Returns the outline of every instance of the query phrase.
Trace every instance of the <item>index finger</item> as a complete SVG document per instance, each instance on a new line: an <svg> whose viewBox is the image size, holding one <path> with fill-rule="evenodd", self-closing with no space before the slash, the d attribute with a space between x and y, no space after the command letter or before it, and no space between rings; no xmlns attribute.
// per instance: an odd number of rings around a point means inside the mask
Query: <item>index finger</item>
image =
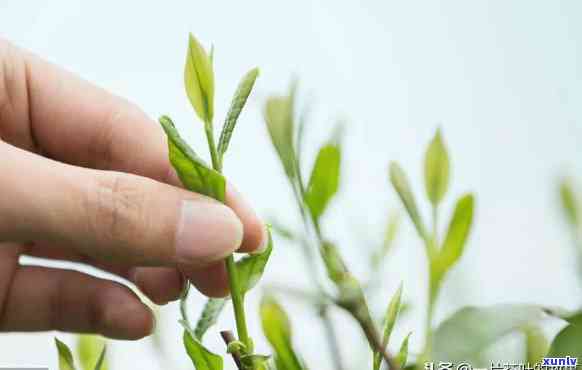
<svg viewBox="0 0 582 370"><path fill-rule="evenodd" d="M181 185L168 160L168 151L166 139L162 129L139 108L125 99L111 94L33 55L0 40L0 93L0 107L8 106L0 120L0 125L8 127L4 139L15 145L34 150L53 159L75 165L97 169L121 171L147 177L176 186ZM227 202L243 223L244 236L240 251L249 252L262 247L266 241L264 226L253 210L229 183L227 187ZM3 97L17 97L16 101L12 98L3 103ZM18 105L21 109L9 109L11 105ZM7 71L11 71L10 76L4 75Z"/></svg>

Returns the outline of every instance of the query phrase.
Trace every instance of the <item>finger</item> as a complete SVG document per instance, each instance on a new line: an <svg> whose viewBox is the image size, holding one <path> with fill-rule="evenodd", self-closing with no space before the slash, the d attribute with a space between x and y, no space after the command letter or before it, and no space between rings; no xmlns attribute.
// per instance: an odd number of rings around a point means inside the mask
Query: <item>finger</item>
<svg viewBox="0 0 582 370"><path fill-rule="evenodd" d="M181 274L176 268L160 267L140 267L133 269L130 273L130 280L150 299L155 303L159 305L164 305L179 298L184 283Z"/></svg>
<svg viewBox="0 0 582 370"><path fill-rule="evenodd" d="M148 177L177 186L180 184L168 161L168 150L165 136L161 128L134 105L68 73L30 54L21 51L5 43L4 48L13 50L5 63L13 63L12 69L26 71L26 84L13 84L12 90L27 90L22 93L14 92L11 96L21 96L25 101L20 102L21 111L20 118L15 112L7 122L19 122L19 126L8 130L5 139L28 149L32 142L38 147L38 151L51 158L74 165L98 169L121 171ZM244 236L240 251L249 252L266 246L266 238L263 224L250 207L232 187L227 188L227 204L233 208L243 224Z"/></svg>
<svg viewBox="0 0 582 370"><path fill-rule="evenodd" d="M95 333L118 339L139 339L152 333L154 323L153 313L128 288L112 281L103 280L74 271L62 270L40 267L20 267L14 275L0 322L0 331L33 331L56 330L72 332Z"/></svg>
<svg viewBox="0 0 582 370"><path fill-rule="evenodd" d="M200 269L187 269L183 270L184 273L198 290L206 296L219 298L227 296L229 293L228 276L225 263L224 261L220 261Z"/></svg>
<svg viewBox="0 0 582 370"><path fill-rule="evenodd" d="M242 227L239 220L230 208L209 198L143 177L122 173L84 169L49 160L0 142L1 171L4 179L0 184L0 194L11 194L0 199L0 240L26 241L31 240L44 240L73 248L79 253L100 260L141 266L198 267L223 259L239 247L242 239ZM42 184L40 190L30 184Z"/></svg>

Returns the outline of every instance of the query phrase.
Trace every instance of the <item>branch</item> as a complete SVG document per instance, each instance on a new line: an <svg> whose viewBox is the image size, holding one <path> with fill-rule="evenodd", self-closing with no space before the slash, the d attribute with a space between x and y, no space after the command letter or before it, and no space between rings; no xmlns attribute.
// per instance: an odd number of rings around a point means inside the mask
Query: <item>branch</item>
<svg viewBox="0 0 582 370"><path fill-rule="evenodd" d="M235 336L234 335L231 331L226 330L220 332L221 336L223 340L227 346L232 342L236 340ZM231 355L236 365L239 370L243 370L243 369L239 353L231 353Z"/></svg>

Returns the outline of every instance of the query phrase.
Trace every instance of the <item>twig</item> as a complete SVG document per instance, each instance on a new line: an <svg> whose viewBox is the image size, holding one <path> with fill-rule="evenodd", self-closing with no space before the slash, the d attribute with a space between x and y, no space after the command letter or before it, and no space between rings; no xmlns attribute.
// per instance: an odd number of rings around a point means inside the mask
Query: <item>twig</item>
<svg viewBox="0 0 582 370"><path fill-rule="evenodd" d="M220 332L221 336L223 340L227 346L232 342L236 340L235 336L234 335L231 331L226 330ZM241 364L240 354L237 352L232 352L231 355L236 365L239 370L243 370L242 363Z"/></svg>

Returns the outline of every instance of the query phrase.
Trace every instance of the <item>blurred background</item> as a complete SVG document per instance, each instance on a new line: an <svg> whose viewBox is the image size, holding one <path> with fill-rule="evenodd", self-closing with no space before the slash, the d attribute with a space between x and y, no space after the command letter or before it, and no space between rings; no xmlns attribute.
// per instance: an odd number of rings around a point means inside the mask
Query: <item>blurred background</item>
<svg viewBox="0 0 582 370"><path fill-rule="evenodd" d="M291 193L266 135L261 106L268 95L285 91L293 77L299 78L301 100L310 107L305 158L312 158L318 145L327 138L338 119L346 122L341 192L326 217L324 227L339 245L358 277L367 279L368 256L381 241L388 212L401 207L387 180L387 161L398 160L410 175L417 197L423 196L422 161L426 145L438 127L442 128L452 159L452 186L445 209L449 213L454 199L465 190L477 193L476 223L465 255L446 281L436 317L438 321L462 305L522 302L577 308L582 301L582 290L576 279L571 237L561 216L556 183L564 175L582 176L580 150L582 143L582 47L581 3L577 1L542 2L520 1L330 1L184 1L174 2L102 1L98 2L2 0L0 4L0 36L136 103L154 118L168 113L195 147L204 148L204 137L183 90L183 72L188 32L192 32L208 47L215 44L216 103L217 123L223 118L239 78L251 67L260 66L261 75L240 120L225 162L225 172L265 218L274 217L299 231L300 225ZM422 246L405 216L395 249L382 269L382 288L377 306L383 308L401 280L405 285L405 301L412 303L405 324L397 329L397 344L408 330L412 330L411 351L419 351L423 342L422 328L426 283L425 263ZM52 338L55 334L72 345L73 336L60 333L18 334L0 334L0 366L56 366L57 360ZM330 368L320 326L311 309L291 300L284 300L293 322L297 346L315 370ZM279 239L261 285L279 283L302 287L310 287L297 247ZM160 367L150 339L139 342L113 342L110 349L112 369L156 369ZM172 362L160 368L191 369L182 346L176 303L163 307L158 326ZM341 332L342 347L352 365L369 356L357 328L342 312L332 312ZM250 325L259 347L268 352L261 335L256 307L260 292L259 288L248 296ZM215 329L234 328L230 312L226 312L218 326L207 335L210 347L222 352L224 347ZM190 306L195 318L205 299L195 291Z"/></svg>

